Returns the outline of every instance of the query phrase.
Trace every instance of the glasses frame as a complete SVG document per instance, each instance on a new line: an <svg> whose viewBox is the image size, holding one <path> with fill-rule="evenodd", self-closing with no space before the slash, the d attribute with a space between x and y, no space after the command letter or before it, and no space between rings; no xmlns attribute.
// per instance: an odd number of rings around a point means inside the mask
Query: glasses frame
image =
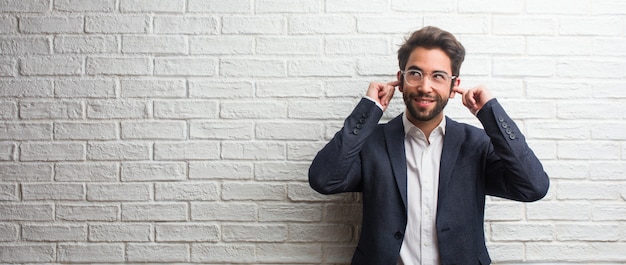
<svg viewBox="0 0 626 265"><path fill-rule="evenodd" d="M445 75L450 81L451 82L459 76L453 76L444 71L439 71L427 72L416 69L411 69L409 70L404 70L400 71L404 79L405 80L403 81L412 86L416 86L423 82L425 78L423 77L426 76L429 78L431 82L435 83L432 78L432 75L436 73ZM418 84L411 84L406 77L406 73L410 73L411 72L416 72L421 73L422 79Z"/></svg>

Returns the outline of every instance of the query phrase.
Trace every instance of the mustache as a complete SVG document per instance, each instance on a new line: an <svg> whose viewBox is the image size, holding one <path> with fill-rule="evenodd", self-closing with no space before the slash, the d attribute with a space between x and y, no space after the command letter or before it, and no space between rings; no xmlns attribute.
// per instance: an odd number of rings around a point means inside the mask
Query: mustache
<svg viewBox="0 0 626 265"><path fill-rule="evenodd" d="M434 100L439 100L441 97L438 95L429 94L421 92L416 92L418 93L411 93L407 96L410 98L418 98Z"/></svg>

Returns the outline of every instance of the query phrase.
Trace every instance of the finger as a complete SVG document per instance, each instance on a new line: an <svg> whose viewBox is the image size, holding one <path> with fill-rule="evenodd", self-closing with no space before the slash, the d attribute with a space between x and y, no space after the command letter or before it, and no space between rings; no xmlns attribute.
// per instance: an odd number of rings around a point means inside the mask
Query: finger
<svg viewBox="0 0 626 265"><path fill-rule="evenodd" d="M397 80L389 82L386 84L394 87L398 87L397 86L401 85L401 81L400 80Z"/></svg>
<svg viewBox="0 0 626 265"><path fill-rule="evenodd" d="M459 87L453 87L453 91L460 94L464 94L466 91L466 90Z"/></svg>

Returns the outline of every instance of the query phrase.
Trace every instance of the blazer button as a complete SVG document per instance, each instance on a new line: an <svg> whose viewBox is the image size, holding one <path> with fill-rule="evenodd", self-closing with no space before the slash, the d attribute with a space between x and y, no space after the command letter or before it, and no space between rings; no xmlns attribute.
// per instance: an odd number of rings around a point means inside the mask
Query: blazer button
<svg viewBox="0 0 626 265"><path fill-rule="evenodd" d="M357 123L356 128L359 129L363 128L363 124L358 124Z"/></svg>
<svg viewBox="0 0 626 265"><path fill-rule="evenodd" d="M509 127L507 123L505 122L501 124L502 127L506 129L507 128Z"/></svg>
<svg viewBox="0 0 626 265"><path fill-rule="evenodd" d="M359 121L359 123L363 124L364 122L365 124L366 119L365 118L361 118Z"/></svg>
<svg viewBox="0 0 626 265"><path fill-rule="evenodd" d="M368 114L367 113L363 113L362 116L363 118L367 118L368 116Z"/></svg>
<svg viewBox="0 0 626 265"><path fill-rule="evenodd" d="M359 134L359 130L358 129L354 129L353 132L353 134L358 135Z"/></svg>
<svg viewBox="0 0 626 265"><path fill-rule="evenodd" d="M516 138L515 134L510 134L509 137L511 140L515 140Z"/></svg>
<svg viewBox="0 0 626 265"><path fill-rule="evenodd" d="M398 240L403 238L403 234L402 233L398 231L398 232L395 233L394 236L395 239L399 239Z"/></svg>

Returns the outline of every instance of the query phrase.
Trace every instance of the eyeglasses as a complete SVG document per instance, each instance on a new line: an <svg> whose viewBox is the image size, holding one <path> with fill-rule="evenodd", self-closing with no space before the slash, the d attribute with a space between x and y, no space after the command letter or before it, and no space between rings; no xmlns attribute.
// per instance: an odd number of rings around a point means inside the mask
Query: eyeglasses
<svg viewBox="0 0 626 265"><path fill-rule="evenodd" d="M449 76L446 72L438 71L430 73L429 77L431 82L432 82L434 87L441 88L449 85L451 80L455 79L457 76ZM405 79L408 85L417 86L423 82L425 73L420 70L409 70L407 71L401 71L401 72Z"/></svg>

